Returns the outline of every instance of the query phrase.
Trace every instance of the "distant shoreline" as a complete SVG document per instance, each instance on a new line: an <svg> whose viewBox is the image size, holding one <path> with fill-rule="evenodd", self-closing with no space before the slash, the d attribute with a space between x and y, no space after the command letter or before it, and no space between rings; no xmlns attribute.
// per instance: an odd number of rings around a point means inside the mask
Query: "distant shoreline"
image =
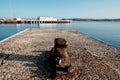
<svg viewBox="0 0 120 80"><path fill-rule="evenodd" d="M71 21L95 21L99 22L104 21L108 21L112 22L110 21L116 22L120 22L120 19L89 19L85 18L87 19L79 18L63 18L62 20L54 21L39 21L35 20L37 21L32 21L28 20L27 22L27 20L21 21L23 20L18 21L20 20L0 20L0 24L30 24L43 23L71 23Z"/></svg>
<svg viewBox="0 0 120 80"><path fill-rule="evenodd" d="M64 19L62 20L66 20L79 21L116 21L116 22L120 21L120 19L89 19L85 18L87 19L77 18L72 18L70 19Z"/></svg>

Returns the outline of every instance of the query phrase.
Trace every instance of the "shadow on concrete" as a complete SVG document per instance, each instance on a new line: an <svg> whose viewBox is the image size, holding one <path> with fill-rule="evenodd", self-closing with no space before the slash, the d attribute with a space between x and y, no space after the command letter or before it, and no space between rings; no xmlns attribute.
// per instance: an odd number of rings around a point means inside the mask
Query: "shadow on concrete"
<svg viewBox="0 0 120 80"><path fill-rule="evenodd" d="M50 51L32 51L35 53L41 53L37 60L37 62L35 63L37 66L38 67L37 70L31 72L34 73L36 77L43 79L55 79L56 75L56 67L53 61L53 59Z"/></svg>
<svg viewBox="0 0 120 80"><path fill-rule="evenodd" d="M7 60L23 61L28 62L22 65L24 66L29 67L36 67L36 70L32 69L34 70L31 70L31 72L34 78L35 77L42 79L54 79L56 75L56 67L51 56L51 52L49 51L31 51L36 54L38 55L36 56L26 55L12 54L8 54L0 53L0 59Z"/></svg>

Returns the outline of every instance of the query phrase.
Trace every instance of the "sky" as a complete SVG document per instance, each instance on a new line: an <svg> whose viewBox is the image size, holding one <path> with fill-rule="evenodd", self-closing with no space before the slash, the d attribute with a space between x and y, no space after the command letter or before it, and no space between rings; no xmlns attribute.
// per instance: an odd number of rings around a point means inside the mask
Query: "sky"
<svg viewBox="0 0 120 80"><path fill-rule="evenodd" d="M94 19L103 18L120 18L120 0L0 0L0 17L13 17L30 18L37 18L39 16L51 16L59 18L96 18Z"/></svg>

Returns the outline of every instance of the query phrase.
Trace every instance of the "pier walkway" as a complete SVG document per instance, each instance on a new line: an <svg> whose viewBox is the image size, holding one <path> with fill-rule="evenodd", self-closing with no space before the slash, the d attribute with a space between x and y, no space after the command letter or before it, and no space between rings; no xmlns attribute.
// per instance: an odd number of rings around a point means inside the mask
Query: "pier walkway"
<svg viewBox="0 0 120 80"><path fill-rule="evenodd" d="M69 30L49 30L31 29L27 30L27 31L20 34L1 43L0 44L0 79L3 80L13 80L42 80L40 79L47 80L51 80L53 75L52 73L52 69L49 62L50 55L50 52L49 52L54 45L54 39L58 37L60 37L65 38L68 42L69 55L70 55L72 61L71 62L73 67L77 68L76 75L69 75L65 74L61 75L56 73L56 78L60 80L60 79L69 80L75 80L75 78L77 78L76 80L119 80L120 78L120 51L110 46L106 45L106 44L90 38L89 37L77 32Z"/></svg>

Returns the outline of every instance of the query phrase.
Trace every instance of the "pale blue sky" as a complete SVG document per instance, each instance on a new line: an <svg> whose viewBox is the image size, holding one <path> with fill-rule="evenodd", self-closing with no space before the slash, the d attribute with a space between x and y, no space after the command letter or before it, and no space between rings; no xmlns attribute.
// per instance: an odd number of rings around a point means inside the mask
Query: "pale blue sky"
<svg viewBox="0 0 120 80"><path fill-rule="evenodd" d="M38 16L51 16L61 18L120 18L120 0L0 0L0 17L21 17L36 18Z"/></svg>

